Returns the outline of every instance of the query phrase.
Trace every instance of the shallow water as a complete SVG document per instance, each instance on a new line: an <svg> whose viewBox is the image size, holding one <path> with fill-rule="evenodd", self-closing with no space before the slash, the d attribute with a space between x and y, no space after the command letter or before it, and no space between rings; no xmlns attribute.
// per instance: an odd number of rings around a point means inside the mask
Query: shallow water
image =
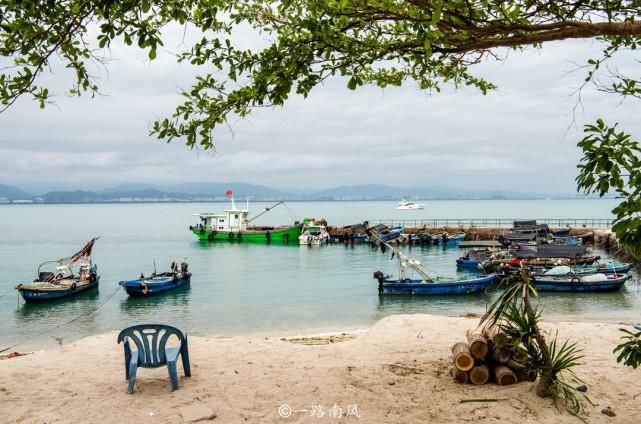
<svg viewBox="0 0 641 424"><path fill-rule="evenodd" d="M396 261L363 245L354 246L332 245L319 247L198 242L188 229L193 212L222 210L227 204L190 204L25 205L0 206L0 349L20 341L20 349L56 345L51 336L64 338L64 343L84 336L122 328L133 323L158 322L176 325L192 334L207 335L263 334L274 335L364 327L387 315L401 313L425 313L457 315L469 312L483 312L496 293L457 297L378 297L376 281L372 277L374 270L396 273ZM87 239L101 234L94 250L94 261L98 264L101 281L99 290L62 301L40 305L24 304L13 289L17 283L33 280L39 262L69 255L79 249ZM570 217L605 218L613 201L465 201L429 202L425 211L417 211L427 218L466 217L485 218ZM641 293L638 285L628 283L622 292L607 294L541 294L546 316L623 321L640 321ZM331 224L348 224L364 219L397 219L394 202L296 202L260 220L259 224L284 224L305 216L326 217ZM136 278L142 272L150 274L155 259L159 271L167 270L170 261L187 259L193 274L191 287L150 298L131 299L116 285L119 280ZM458 248L413 247L406 252L438 274L456 275L455 259L462 253Z"/></svg>

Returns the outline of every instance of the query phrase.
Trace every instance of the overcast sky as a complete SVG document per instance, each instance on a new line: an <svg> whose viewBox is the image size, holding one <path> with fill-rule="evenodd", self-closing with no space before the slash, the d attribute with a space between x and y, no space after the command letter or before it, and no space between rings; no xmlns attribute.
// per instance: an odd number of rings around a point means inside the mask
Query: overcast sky
<svg viewBox="0 0 641 424"><path fill-rule="evenodd" d="M349 92L345 80L337 79L316 88L307 99L292 97L285 107L257 110L245 119L232 122L233 135L226 128L218 132L217 155L190 150L178 141L167 145L147 135L154 118L169 115L180 100L179 89L190 85L194 70L175 63L168 52L150 64L145 53L132 48L112 47L109 73L99 71L101 91L107 95L96 99L55 97L56 105L39 110L36 103L26 98L0 117L0 183L16 185L36 192L61 188L99 189L124 183L166 184L207 181L240 181L267 185L283 189L316 189L342 185L376 183L400 186L432 186L475 189L491 189L571 194L575 189L576 164L580 155L575 143L581 137L582 125L603 117L634 134L641 135L641 124L634 101L621 102L616 96L598 93L590 86L582 92L583 107L578 109L574 126L572 110L578 99L575 92L585 78L585 71L571 72L590 57L596 57L602 46L594 40L547 43L542 51L511 52L504 63L487 63L471 70L497 84L500 89L485 96L470 88L429 95L410 84L402 88L379 89L372 86ZM62 93L68 88L66 75L58 73L46 78L54 92ZM168 51L178 51L183 34L174 31L164 42Z"/></svg>

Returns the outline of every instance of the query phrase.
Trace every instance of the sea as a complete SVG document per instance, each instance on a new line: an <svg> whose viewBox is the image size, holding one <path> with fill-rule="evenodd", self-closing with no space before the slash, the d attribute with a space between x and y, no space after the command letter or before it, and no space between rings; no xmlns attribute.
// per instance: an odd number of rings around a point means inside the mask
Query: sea
<svg viewBox="0 0 641 424"><path fill-rule="evenodd" d="M325 246L271 245L198 241L188 228L197 222L194 213L223 211L229 203L142 203L138 204L0 205L0 350L14 345L13 350L49 348L87 336L117 330L138 323L163 323L176 326L193 335L227 337L238 335L283 336L364 329L387 315L421 313L456 316L468 313L483 313L497 295L493 290L478 295L427 297L378 297L374 271L395 274L397 266L390 256L365 245L330 244ZM479 200L423 201L426 209L403 211L396 210L396 202L378 201L289 202L261 215L252 225L286 225L306 217L325 218L330 225L347 225L369 220L490 219L609 219L616 199L577 199L573 200ZM25 304L14 288L17 284L32 281L41 262L72 255L90 239L98 236L92 255L101 276L100 289L68 299L44 304ZM544 316L550 319L570 319L633 323L641 322L641 292L635 276L620 292L605 294L540 294ZM166 271L173 260L188 262L193 275L191 287L153 297L129 298L117 282L150 274L153 270ZM457 247L404 247L406 255L418 260L434 275L470 277L469 273L457 272L455 260L464 252ZM250 218L271 206L269 202L249 203ZM595 254L608 258L609 253L596 250Z"/></svg>

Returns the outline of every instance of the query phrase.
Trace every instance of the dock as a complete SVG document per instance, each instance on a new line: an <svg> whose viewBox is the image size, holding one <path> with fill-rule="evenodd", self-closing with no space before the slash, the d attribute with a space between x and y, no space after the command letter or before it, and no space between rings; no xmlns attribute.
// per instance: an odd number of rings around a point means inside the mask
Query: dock
<svg viewBox="0 0 641 424"><path fill-rule="evenodd" d="M458 248L497 248L502 246L502 244L495 240L477 240L473 241L463 241L458 243Z"/></svg>

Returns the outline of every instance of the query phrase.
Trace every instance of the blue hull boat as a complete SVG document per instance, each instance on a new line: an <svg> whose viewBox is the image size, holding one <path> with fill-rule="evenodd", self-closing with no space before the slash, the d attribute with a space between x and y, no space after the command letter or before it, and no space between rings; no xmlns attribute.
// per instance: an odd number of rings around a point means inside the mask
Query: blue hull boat
<svg viewBox="0 0 641 424"><path fill-rule="evenodd" d="M473 269L479 269L480 261L475 259L468 259L460 258L455 261L457 262L456 263L458 268Z"/></svg>
<svg viewBox="0 0 641 424"><path fill-rule="evenodd" d="M68 288L52 289L47 289L41 288L37 289L21 288L18 289L26 303L32 303L50 301L70 297L95 288L99 287L99 276L95 276L95 281L84 284L72 284Z"/></svg>
<svg viewBox="0 0 641 424"><path fill-rule="evenodd" d="M609 274L624 274L630 271L633 266L629 263L609 262L607 263L577 266L577 270L590 269L600 273Z"/></svg>
<svg viewBox="0 0 641 424"><path fill-rule="evenodd" d="M453 281L443 281L426 282L422 280L414 280L410 279L400 280L391 280L389 276L375 275L379 282L379 294L400 295L461 295L479 293L489 286L492 282L496 280L497 276L493 274L467 280Z"/></svg>
<svg viewBox="0 0 641 424"><path fill-rule="evenodd" d="M533 277L533 281L537 290L541 292L610 292L620 290L629 278L628 275L609 274L611 275L603 275L603 278L595 281L586 281L587 277Z"/></svg>
<svg viewBox="0 0 641 424"><path fill-rule="evenodd" d="M190 284L191 273L189 272L183 274L166 273L148 278L142 278L126 281L120 281L119 285L123 287L129 296L147 296L165 292Z"/></svg>
<svg viewBox="0 0 641 424"><path fill-rule="evenodd" d="M37 276L31 283L22 283L15 287L26 302L45 302L70 297L98 287L100 278L97 271L97 265L92 263L91 254L95 242L99 237L88 241L83 248L70 257L44 262L38 267Z"/></svg>

